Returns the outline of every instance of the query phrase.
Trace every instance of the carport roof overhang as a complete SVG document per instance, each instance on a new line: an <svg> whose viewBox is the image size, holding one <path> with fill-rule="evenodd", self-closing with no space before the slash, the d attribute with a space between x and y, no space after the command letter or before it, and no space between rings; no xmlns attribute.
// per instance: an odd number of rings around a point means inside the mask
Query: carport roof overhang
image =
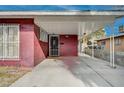
<svg viewBox="0 0 124 93"><path fill-rule="evenodd" d="M59 34L78 34L80 27L80 23L82 26L82 31L85 32L89 33L96 30L101 27L108 23L112 23L115 18L124 15L124 12L120 11L45 11L47 12L43 11L4 11L0 12L0 18L32 18L36 19L34 20L37 25L42 28L47 32L50 34L54 33Z"/></svg>
<svg viewBox="0 0 124 93"><path fill-rule="evenodd" d="M37 16L44 15L42 16L48 15L52 15L50 16L54 15L56 16L69 15L75 15L73 16L78 15L76 16L85 15L121 15L119 16L124 15L124 11L54 11L56 12L52 11L45 11L47 12L43 11L0 11L0 16L4 15L8 16L6 15L10 16L14 15L19 16L17 15L31 16Z"/></svg>
<svg viewBox="0 0 124 93"><path fill-rule="evenodd" d="M108 23L112 23L116 17L123 16L124 14L124 12L122 11L0 11L0 18L34 18L37 25L42 28L46 31L51 34L53 33L60 34L78 34L79 30L80 29L84 32L90 33L90 32L94 31ZM80 25L81 23L82 28L80 28Z"/></svg>

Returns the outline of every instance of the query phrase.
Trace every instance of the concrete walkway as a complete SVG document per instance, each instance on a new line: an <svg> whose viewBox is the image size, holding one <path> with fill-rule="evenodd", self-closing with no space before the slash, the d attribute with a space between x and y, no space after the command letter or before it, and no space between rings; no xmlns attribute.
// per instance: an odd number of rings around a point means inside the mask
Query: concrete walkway
<svg viewBox="0 0 124 93"><path fill-rule="evenodd" d="M108 62L101 60L97 59L93 59L87 56L83 56L81 57L61 57L54 59L46 59L33 69L32 72L27 73L26 75L21 78L11 85L11 87L49 87L73 87L71 86L78 87L85 87L83 86L90 87L94 86L97 87L109 87L118 86L116 87L123 86L124 88L124 67L117 66L116 70L110 67Z"/></svg>

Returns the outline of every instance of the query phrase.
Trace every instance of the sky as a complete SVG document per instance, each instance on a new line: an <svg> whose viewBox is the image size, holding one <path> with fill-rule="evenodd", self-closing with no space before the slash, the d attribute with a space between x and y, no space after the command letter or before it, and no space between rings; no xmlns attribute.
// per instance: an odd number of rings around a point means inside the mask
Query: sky
<svg viewBox="0 0 124 93"><path fill-rule="evenodd" d="M119 26L124 25L124 17L120 17L122 18L115 19L114 23L112 24L106 24L105 27L105 32L107 37L108 35L108 37L114 34L115 35L119 35L124 33L120 33L119 30Z"/></svg>
<svg viewBox="0 0 124 93"><path fill-rule="evenodd" d="M114 11L118 10L120 11L124 11L124 7L122 4L121 6L115 5L117 6L111 5L0 5L0 11Z"/></svg>

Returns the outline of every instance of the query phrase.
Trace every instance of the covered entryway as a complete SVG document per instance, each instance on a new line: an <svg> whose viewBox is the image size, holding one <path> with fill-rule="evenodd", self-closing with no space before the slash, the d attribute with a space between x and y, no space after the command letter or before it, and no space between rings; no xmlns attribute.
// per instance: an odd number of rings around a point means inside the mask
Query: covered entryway
<svg viewBox="0 0 124 93"><path fill-rule="evenodd" d="M82 51L82 45L80 41L82 39L83 35L83 33L87 33L87 35L91 33L96 31L98 29L104 27L105 23L106 24L114 23L113 22L116 16L110 15L102 16L104 15L95 15L93 16L89 14L87 15L83 14L85 15L76 14L78 15L69 15L71 16L65 15L60 15L44 16L37 16L35 19L35 23L39 26L45 31L46 31L48 35L58 35L59 37L58 49L55 50L58 50L58 54L56 55L63 56L74 56L81 55ZM50 37L48 42L49 44L49 57L51 52L50 46L51 46L49 40L50 42Z"/></svg>

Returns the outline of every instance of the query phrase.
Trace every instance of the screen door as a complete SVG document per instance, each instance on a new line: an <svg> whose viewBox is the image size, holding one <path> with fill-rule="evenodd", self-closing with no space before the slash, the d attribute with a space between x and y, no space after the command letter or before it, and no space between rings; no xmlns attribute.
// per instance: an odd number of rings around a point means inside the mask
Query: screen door
<svg viewBox="0 0 124 93"><path fill-rule="evenodd" d="M49 56L59 56L59 36L57 35L50 35L49 38Z"/></svg>

